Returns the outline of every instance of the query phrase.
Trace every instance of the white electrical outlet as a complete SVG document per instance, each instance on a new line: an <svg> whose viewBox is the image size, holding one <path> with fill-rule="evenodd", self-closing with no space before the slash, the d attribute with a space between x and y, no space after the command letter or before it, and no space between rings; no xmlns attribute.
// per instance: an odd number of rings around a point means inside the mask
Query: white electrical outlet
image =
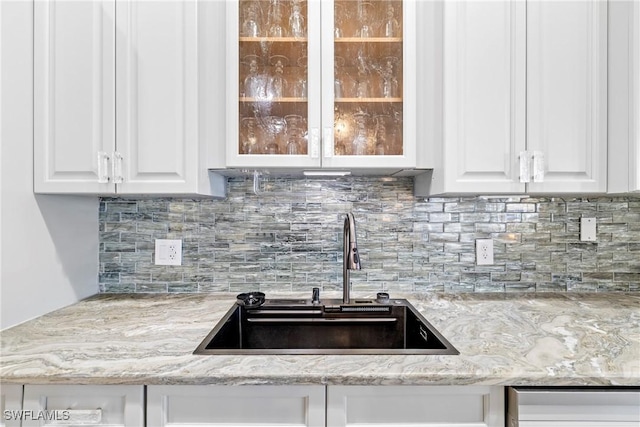
<svg viewBox="0 0 640 427"><path fill-rule="evenodd" d="M155 242L155 265L182 265L182 240L156 239Z"/></svg>
<svg viewBox="0 0 640 427"><path fill-rule="evenodd" d="M493 265L494 261L493 247L493 243L492 239L476 239L476 265Z"/></svg>

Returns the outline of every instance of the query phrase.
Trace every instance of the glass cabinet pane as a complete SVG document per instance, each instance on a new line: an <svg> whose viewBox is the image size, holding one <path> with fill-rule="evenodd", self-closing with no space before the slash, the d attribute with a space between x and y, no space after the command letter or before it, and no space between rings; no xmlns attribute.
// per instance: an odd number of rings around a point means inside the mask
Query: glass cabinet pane
<svg viewBox="0 0 640 427"><path fill-rule="evenodd" d="M239 154L244 155L275 155L279 154L308 155L308 116L307 87L308 75L307 2L302 0L240 0L239 5L239 98Z"/></svg>
<svg viewBox="0 0 640 427"><path fill-rule="evenodd" d="M403 5L401 0L336 0L334 6L334 114L334 155L339 156L355 155L360 156L403 155Z"/></svg>

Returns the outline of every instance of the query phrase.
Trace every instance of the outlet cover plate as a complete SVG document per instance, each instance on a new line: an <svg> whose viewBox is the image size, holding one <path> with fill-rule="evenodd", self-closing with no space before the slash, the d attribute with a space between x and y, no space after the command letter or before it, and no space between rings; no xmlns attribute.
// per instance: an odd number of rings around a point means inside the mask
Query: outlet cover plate
<svg viewBox="0 0 640 427"><path fill-rule="evenodd" d="M182 240L160 239L155 239L155 265L182 265Z"/></svg>
<svg viewBox="0 0 640 427"><path fill-rule="evenodd" d="M580 238L581 241L591 242L595 242L597 239L596 218L581 217Z"/></svg>
<svg viewBox="0 0 640 427"><path fill-rule="evenodd" d="M491 239L476 239L476 265L494 265L493 240Z"/></svg>

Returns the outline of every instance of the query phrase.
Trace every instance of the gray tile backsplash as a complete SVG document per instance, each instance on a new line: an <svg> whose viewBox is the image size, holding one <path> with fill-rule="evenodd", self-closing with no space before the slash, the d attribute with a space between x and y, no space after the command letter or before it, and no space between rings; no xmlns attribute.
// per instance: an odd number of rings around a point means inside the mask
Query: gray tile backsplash
<svg viewBox="0 0 640 427"><path fill-rule="evenodd" d="M412 178L350 178L320 180L281 178L266 180L263 194L254 195L252 178L230 178L229 194L226 200L157 198L128 199L104 198L100 204L100 292L171 292L310 291L312 287L335 291L342 288L342 230L344 213L354 211L363 270L351 273L354 291L495 292L640 291L640 199L622 197L574 198L570 197L448 198L414 198ZM183 239L183 266L154 266L154 242L156 238ZM475 266L474 241L479 238L494 239L495 266ZM580 242L580 216L597 217L597 243Z"/></svg>

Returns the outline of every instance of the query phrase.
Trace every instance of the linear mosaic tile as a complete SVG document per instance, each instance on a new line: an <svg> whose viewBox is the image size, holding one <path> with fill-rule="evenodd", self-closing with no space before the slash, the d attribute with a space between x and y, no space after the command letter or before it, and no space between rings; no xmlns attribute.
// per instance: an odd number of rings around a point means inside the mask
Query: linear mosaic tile
<svg viewBox="0 0 640 427"><path fill-rule="evenodd" d="M414 198L412 178L386 178L354 177L335 179L312 179L273 178L266 181L259 195L254 194L252 178L230 178L226 200L157 198L131 199L103 198L100 204L100 263L99 282L101 292L237 292L249 290L310 292L313 287L334 291L342 288L342 232L344 213L354 212L363 270L351 272L354 291L473 292L614 292L640 291L640 199L623 197L573 198L545 197L490 197ZM183 266L154 266L154 239L183 239ZM493 238L495 265L475 266L474 241L479 238ZM582 215L598 218L597 242L580 242L579 223Z"/></svg>

